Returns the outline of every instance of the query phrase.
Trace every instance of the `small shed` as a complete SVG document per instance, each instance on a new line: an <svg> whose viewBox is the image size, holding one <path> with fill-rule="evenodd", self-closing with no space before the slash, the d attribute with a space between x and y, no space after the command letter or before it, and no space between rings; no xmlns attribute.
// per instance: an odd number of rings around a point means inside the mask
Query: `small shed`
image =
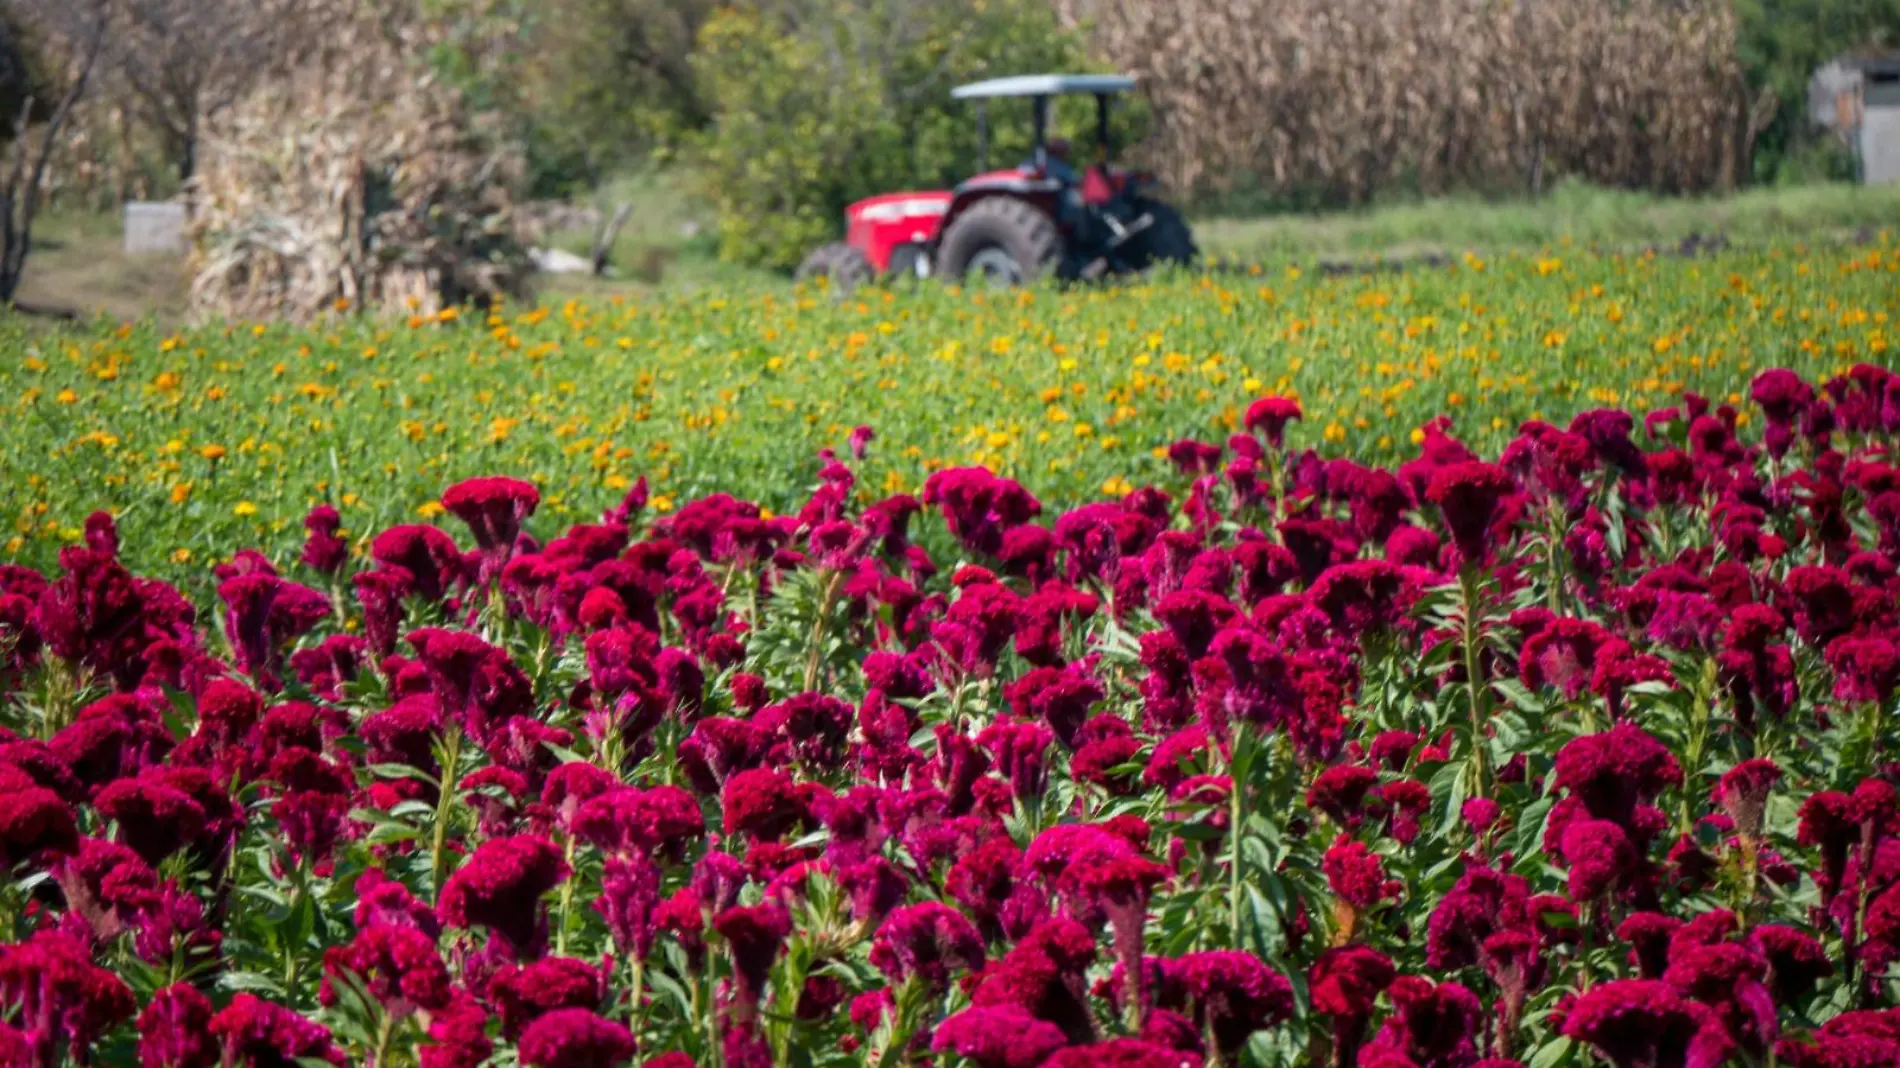
<svg viewBox="0 0 1900 1068"><path fill-rule="evenodd" d="M1832 131L1857 158L1862 181L1868 184L1900 181L1900 51L1844 56L1818 69L1809 82L1807 117L1817 126Z"/></svg>
<svg viewBox="0 0 1900 1068"><path fill-rule="evenodd" d="M1860 111L1858 146L1863 182L1870 184L1900 181L1900 52L1861 62Z"/></svg>

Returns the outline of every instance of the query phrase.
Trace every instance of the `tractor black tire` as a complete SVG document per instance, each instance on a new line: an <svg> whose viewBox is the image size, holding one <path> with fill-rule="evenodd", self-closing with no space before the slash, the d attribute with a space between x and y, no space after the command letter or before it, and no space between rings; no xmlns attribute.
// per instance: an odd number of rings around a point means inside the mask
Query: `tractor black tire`
<svg viewBox="0 0 1900 1068"><path fill-rule="evenodd" d="M823 245L809 253L796 270L794 276L795 281L805 282L823 278L833 293L844 294L872 281L877 273L867 256L860 250L846 243L839 242Z"/></svg>
<svg viewBox="0 0 1900 1068"><path fill-rule="evenodd" d="M1179 211L1170 205L1157 201L1142 199L1136 203L1136 216L1147 212L1153 220L1149 227L1133 237L1124 253L1124 259L1133 269L1140 271L1169 265L1186 266L1198 259L1199 253L1188 224Z"/></svg>
<svg viewBox="0 0 1900 1068"><path fill-rule="evenodd" d="M974 268L982 272L992 284L1029 284L1055 271L1063 256L1063 241L1053 217L1026 201L1007 196L990 196L970 206L951 223L938 249L940 273L954 281L964 281ZM1003 271L989 271L985 266L1000 263L999 254L1014 264L1015 278Z"/></svg>

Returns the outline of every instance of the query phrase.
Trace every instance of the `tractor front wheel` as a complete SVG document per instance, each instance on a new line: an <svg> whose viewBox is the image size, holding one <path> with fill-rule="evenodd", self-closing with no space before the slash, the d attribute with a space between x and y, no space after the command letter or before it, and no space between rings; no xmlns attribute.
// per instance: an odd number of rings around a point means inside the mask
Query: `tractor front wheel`
<svg viewBox="0 0 1900 1068"><path fill-rule="evenodd" d="M794 279L801 282L823 278L831 290L838 293L847 293L877 277L875 269L866 255L854 246L841 242L823 245L809 253L795 272Z"/></svg>
<svg viewBox="0 0 1900 1068"><path fill-rule="evenodd" d="M994 286L1011 286L1031 283L1054 270L1062 255L1062 241L1054 219L1049 214L1026 201L1007 196L994 196L978 201L960 214L950 225L941 242L939 260L942 273L957 281L982 281Z"/></svg>

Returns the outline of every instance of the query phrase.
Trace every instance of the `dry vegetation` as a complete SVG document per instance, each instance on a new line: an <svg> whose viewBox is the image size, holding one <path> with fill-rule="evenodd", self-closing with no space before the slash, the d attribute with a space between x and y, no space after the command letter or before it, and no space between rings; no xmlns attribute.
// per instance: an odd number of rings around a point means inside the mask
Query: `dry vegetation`
<svg viewBox="0 0 1900 1068"><path fill-rule="evenodd" d="M1161 5L1128 0L1057 0L1067 19L1087 28L1110 61L1141 76L1156 113L1149 155L1177 187L1215 193L1242 182L1356 204L1389 187L1414 187L1425 193L1509 185L1536 192L1559 173L1607 185L1675 192L1726 190L1742 181L1754 136L1769 116L1748 92L1736 54L1736 19L1725 0L1638 0L1613 6L1587 0L1505 4L1476 0L1179 0Z"/></svg>

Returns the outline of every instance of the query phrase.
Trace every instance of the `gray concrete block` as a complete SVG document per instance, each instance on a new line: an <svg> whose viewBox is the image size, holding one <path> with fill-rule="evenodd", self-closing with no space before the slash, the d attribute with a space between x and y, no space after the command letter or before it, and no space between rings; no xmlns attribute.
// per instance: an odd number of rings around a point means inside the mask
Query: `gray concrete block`
<svg viewBox="0 0 1900 1068"><path fill-rule="evenodd" d="M127 202L124 207L124 238L123 249L126 254L146 254L183 255L189 250L185 233L186 213L184 205L176 202Z"/></svg>

